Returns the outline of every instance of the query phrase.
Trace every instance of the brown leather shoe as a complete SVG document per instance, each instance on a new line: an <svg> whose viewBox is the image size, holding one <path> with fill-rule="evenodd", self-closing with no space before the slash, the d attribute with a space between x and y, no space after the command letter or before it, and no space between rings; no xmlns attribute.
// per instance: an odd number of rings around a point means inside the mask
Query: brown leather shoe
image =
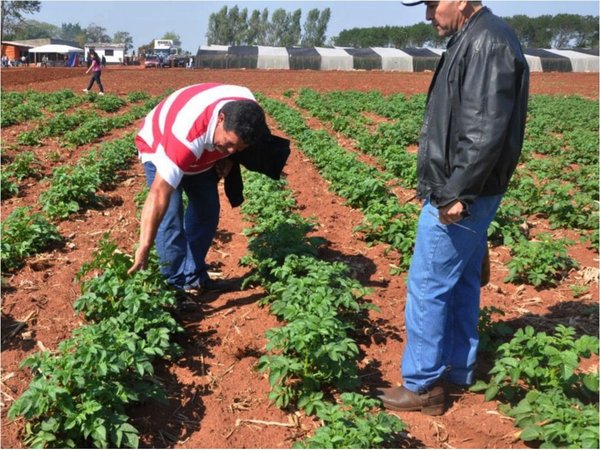
<svg viewBox="0 0 600 450"><path fill-rule="evenodd" d="M433 387L427 392L420 394L416 394L402 386L398 387L383 389L380 390L381 394L377 396L383 403L386 408L398 411L420 411L425 414L430 415L442 415L445 410L445 391L443 385L438 385Z"/></svg>

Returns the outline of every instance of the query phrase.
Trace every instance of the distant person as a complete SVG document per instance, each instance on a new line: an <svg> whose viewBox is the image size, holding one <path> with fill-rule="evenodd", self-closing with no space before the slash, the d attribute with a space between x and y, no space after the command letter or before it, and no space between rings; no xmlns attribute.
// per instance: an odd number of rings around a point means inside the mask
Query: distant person
<svg viewBox="0 0 600 450"><path fill-rule="evenodd" d="M190 56L188 62L187 68L190 69L194 68L193 67L193 58L194 57Z"/></svg>
<svg viewBox="0 0 600 450"><path fill-rule="evenodd" d="M431 415L442 415L445 410L445 391L447 384L468 387L473 381L479 339L478 330L482 260L487 246L487 232L519 160L524 136L528 100L529 68L517 36L507 23L495 15L479 1L425 1L403 0L404 5L426 4L426 16L442 38L450 38L433 77L429 90L419 144L417 171L417 195L424 201L417 227L416 241L408 276L405 313L406 343L401 362L402 386L383 389L379 397L386 408L401 411L418 411Z"/></svg>
<svg viewBox="0 0 600 450"><path fill-rule="evenodd" d="M106 66L106 60L105 55L102 55L101 60L102 69L103 68L107 67Z"/></svg>
<svg viewBox="0 0 600 450"><path fill-rule="evenodd" d="M1 60L1 64L3 68L7 68L8 66L8 56L6 55L2 55Z"/></svg>
<svg viewBox="0 0 600 450"><path fill-rule="evenodd" d="M27 59L25 55L22 55L21 58L21 65L24 66L26 65L27 61Z"/></svg>
<svg viewBox="0 0 600 450"><path fill-rule="evenodd" d="M49 56L45 55L42 58L42 67L47 68L48 64L48 57Z"/></svg>
<svg viewBox="0 0 600 450"><path fill-rule="evenodd" d="M91 64L87 70L86 69L86 74L92 71L92 76L87 87L88 88L83 89L83 92L88 93L95 81L97 83L100 91L98 95L104 95L104 91L103 86L101 80L101 61L99 56L92 48L89 52L89 56L91 60Z"/></svg>

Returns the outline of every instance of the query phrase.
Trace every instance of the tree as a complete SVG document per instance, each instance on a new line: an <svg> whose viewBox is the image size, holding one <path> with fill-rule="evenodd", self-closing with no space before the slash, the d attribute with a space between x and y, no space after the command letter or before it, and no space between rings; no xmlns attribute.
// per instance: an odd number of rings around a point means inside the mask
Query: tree
<svg viewBox="0 0 600 450"><path fill-rule="evenodd" d="M106 34L106 30L105 28L94 23L91 23L85 30L87 42L85 43L111 43L111 38Z"/></svg>
<svg viewBox="0 0 600 450"><path fill-rule="evenodd" d="M276 46L280 45L283 41L285 35L289 27L289 17L285 10L281 8L279 8L272 12L271 21L268 28L267 35L267 40L266 45L272 46Z"/></svg>
<svg viewBox="0 0 600 450"><path fill-rule="evenodd" d="M589 15L581 18L581 25L579 29L580 33L574 45L577 48L598 48L599 44L599 38L598 17L590 16Z"/></svg>
<svg viewBox="0 0 600 450"><path fill-rule="evenodd" d="M0 3L0 13L1 17L0 21L1 35L1 39L4 40L8 37L11 36L15 29L24 19L23 15L39 12L41 5L41 1L27 1L23 0L17 1L2 0Z"/></svg>
<svg viewBox="0 0 600 450"><path fill-rule="evenodd" d="M117 31L114 35L112 41L115 43L121 43L125 45L124 50L126 55L129 51L129 50L133 48L133 39L129 32L125 31Z"/></svg>
<svg viewBox="0 0 600 450"><path fill-rule="evenodd" d="M304 26L304 35L302 39L302 46L306 47L319 46L323 46L325 41L325 35L330 17L331 13L330 9L326 8L321 12L317 9L313 9L309 11Z"/></svg>
<svg viewBox="0 0 600 450"><path fill-rule="evenodd" d="M239 7L236 5L230 9L227 16L227 22L229 26L228 37L229 35L228 45L240 45L246 41L247 27L247 9L240 11Z"/></svg>
<svg viewBox="0 0 600 450"><path fill-rule="evenodd" d="M552 18L553 40L553 48L565 48L570 46L571 41L575 41L579 33L581 22L580 16L569 14L558 14Z"/></svg>
<svg viewBox="0 0 600 450"><path fill-rule="evenodd" d="M227 22L228 18L228 6L224 6L216 13L212 13L209 17L208 32L207 30L206 36L208 45L212 45L216 44L227 45L228 39L228 30L229 26Z"/></svg>
<svg viewBox="0 0 600 450"><path fill-rule="evenodd" d="M301 33L302 31L300 22L302 13L301 9L298 9L291 14L289 24L289 29L287 30L286 37L283 42L284 46L291 46L298 45L301 40Z"/></svg>
<svg viewBox="0 0 600 450"><path fill-rule="evenodd" d="M419 23L408 27L408 31L409 39L408 45L412 47L423 47L427 43L432 43L437 40L438 35L434 28L429 24L422 22Z"/></svg>
<svg viewBox="0 0 600 450"><path fill-rule="evenodd" d="M60 38L65 40L76 41L80 47L83 47L87 41L86 30L82 29L79 23L74 24L70 23L62 23L61 26Z"/></svg>
<svg viewBox="0 0 600 450"><path fill-rule="evenodd" d="M172 40L175 46L181 46L181 40L180 35L172 31L164 33L164 34L161 39L166 40Z"/></svg>
<svg viewBox="0 0 600 450"><path fill-rule="evenodd" d="M14 29L13 35L13 39L18 40L36 39L45 38L51 38L60 36L60 29L56 26L48 23L31 20L24 20L17 25Z"/></svg>
<svg viewBox="0 0 600 450"><path fill-rule="evenodd" d="M246 43L248 45L264 45L265 33L265 28L261 19L261 12L258 10L253 10L247 22ZM268 16L268 9L267 11L267 18Z"/></svg>
<svg viewBox="0 0 600 450"><path fill-rule="evenodd" d="M264 8L261 14L260 21L260 32L257 39L256 44L259 45L266 45L267 41L267 36L269 25L269 10L266 8Z"/></svg>

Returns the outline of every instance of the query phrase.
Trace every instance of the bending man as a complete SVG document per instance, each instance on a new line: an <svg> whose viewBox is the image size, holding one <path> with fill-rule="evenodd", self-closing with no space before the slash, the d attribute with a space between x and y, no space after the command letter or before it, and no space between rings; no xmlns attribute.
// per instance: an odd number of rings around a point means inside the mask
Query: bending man
<svg viewBox="0 0 600 450"><path fill-rule="evenodd" d="M220 208L217 186L220 178L228 175L233 163L227 158L269 135L264 112L248 88L211 83L205 83L182 88L167 97L147 115L135 140L150 190L142 210L140 239L131 273L146 267L150 250L155 241L161 265L161 271L171 285L178 289L187 290L193 289L218 290L217 282L209 278L205 258L217 230ZM189 203L184 212L182 192L187 194Z"/></svg>

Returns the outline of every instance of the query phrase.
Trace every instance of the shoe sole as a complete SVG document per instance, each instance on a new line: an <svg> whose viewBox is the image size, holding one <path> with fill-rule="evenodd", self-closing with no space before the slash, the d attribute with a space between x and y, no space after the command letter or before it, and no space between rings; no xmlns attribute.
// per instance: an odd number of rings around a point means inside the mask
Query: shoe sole
<svg viewBox="0 0 600 450"><path fill-rule="evenodd" d="M432 416L436 416L443 415L445 411L445 405L436 405L419 407L409 408L404 408L398 407L392 404L382 401L382 402L386 408L396 411L405 412L420 412L424 414Z"/></svg>

